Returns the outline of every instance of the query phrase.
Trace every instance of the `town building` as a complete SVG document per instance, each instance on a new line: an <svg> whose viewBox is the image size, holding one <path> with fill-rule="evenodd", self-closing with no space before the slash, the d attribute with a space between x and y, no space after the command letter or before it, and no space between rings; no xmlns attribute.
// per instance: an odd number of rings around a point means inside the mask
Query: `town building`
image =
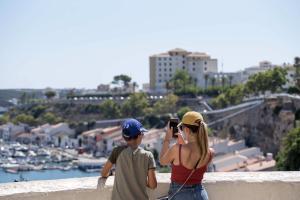
<svg viewBox="0 0 300 200"><path fill-rule="evenodd" d="M208 54L199 52L190 52L180 48L176 48L168 51L168 52L158 54L150 56L149 60L150 66L150 92L165 93L167 90L167 86L168 82L172 79L176 71L180 69L182 70L186 70L190 75L197 86L204 88L205 84L204 75L211 72L216 74L218 71L218 63L217 59L211 58Z"/></svg>

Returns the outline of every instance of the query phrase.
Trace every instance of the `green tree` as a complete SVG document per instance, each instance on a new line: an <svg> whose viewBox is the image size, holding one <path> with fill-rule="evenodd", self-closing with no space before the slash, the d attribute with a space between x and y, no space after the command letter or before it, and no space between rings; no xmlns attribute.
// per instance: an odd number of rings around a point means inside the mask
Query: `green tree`
<svg viewBox="0 0 300 200"><path fill-rule="evenodd" d="M245 86L246 91L250 94L257 94L260 92L264 93L265 91L269 90L273 92L275 92L282 89L282 86L287 83L286 75L287 73L285 69L279 67L275 67L274 69L266 71L267 72L261 72L250 76Z"/></svg>
<svg viewBox="0 0 300 200"><path fill-rule="evenodd" d="M214 77L212 77L210 78L211 82L211 86L214 87L215 87L216 82L216 78Z"/></svg>
<svg viewBox="0 0 300 200"><path fill-rule="evenodd" d="M300 90L300 57L295 57L294 66L296 70L295 80L296 84L296 85Z"/></svg>
<svg viewBox="0 0 300 200"><path fill-rule="evenodd" d="M38 118L40 115L44 113L47 108L46 106L42 105L38 105L34 107L31 109L31 114L32 114L34 118Z"/></svg>
<svg viewBox="0 0 300 200"><path fill-rule="evenodd" d="M59 118L54 114L50 112L48 112L44 114L43 115L41 118L42 122L44 123L55 124L60 122L62 120Z"/></svg>
<svg viewBox="0 0 300 200"><path fill-rule="evenodd" d="M148 102L146 94L142 93L134 93L129 96L129 100L128 98L124 103L121 108L122 115L125 117L137 117L142 116L145 114L145 110L148 106Z"/></svg>
<svg viewBox="0 0 300 200"><path fill-rule="evenodd" d="M177 115L179 119L182 119L183 115L188 112L191 111L191 108L190 108L186 106L187 107L182 107L177 111Z"/></svg>
<svg viewBox="0 0 300 200"><path fill-rule="evenodd" d="M244 90L244 85L240 84L241 85L236 85L231 89L230 89L225 92L225 96L229 104L233 105L241 103L245 95Z"/></svg>
<svg viewBox="0 0 300 200"><path fill-rule="evenodd" d="M221 93L223 94L221 94L217 97L212 100L211 103L215 108L224 108L228 106L229 104L228 100L225 95L226 94Z"/></svg>
<svg viewBox="0 0 300 200"><path fill-rule="evenodd" d="M159 100L155 103L153 107L154 107L154 113L157 114L174 113L176 108L176 104L178 100L178 98L177 96L173 94L169 94L164 98Z"/></svg>
<svg viewBox="0 0 300 200"><path fill-rule="evenodd" d="M121 115L120 111L120 107L117 103L112 100L108 99L109 100L105 100L100 106L100 111L104 118L110 119L119 118Z"/></svg>
<svg viewBox="0 0 300 200"><path fill-rule="evenodd" d="M267 87L273 92L275 92L279 90L282 90L282 87L287 81L286 77L287 73L286 69L280 68L281 67L276 67L272 70L270 70L266 72L267 80L269 85Z"/></svg>
<svg viewBox="0 0 300 200"><path fill-rule="evenodd" d="M177 95L191 95L195 96L198 92L198 89L195 84L195 80L193 80L186 70L176 70L176 71L173 77L170 81L171 85L171 88L173 88L173 92Z"/></svg>
<svg viewBox="0 0 300 200"><path fill-rule="evenodd" d="M300 158L299 160L300 154L300 128L296 128L292 130L291 130L283 140L282 146L280 151L277 157L277 161L276 165L279 170L294 171L299 171L300 169Z"/></svg>
<svg viewBox="0 0 300 200"><path fill-rule="evenodd" d="M48 90L45 94L45 96L48 98L46 99L51 99L56 96L56 92L51 90L49 92Z"/></svg>
<svg viewBox="0 0 300 200"><path fill-rule="evenodd" d="M224 90L225 85L227 81L227 77L226 77L223 75L222 74L221 81L222 89Z"/></svg>
<svg viewBox="0 0 300 200"><path fill-rule="evenodd" d="M86 114L100 114L100 106L98 105L88 104L85 106L84 107L83 113Z"/></svg>
<svg viewBox="0 0 300 200"><path fill-rule="evenodd" d="M28 94L25 92L24 91L20 97L20 102L21 104L25 104L28 103Z"/></svg>
<svg viewBox="0 0 300 200"><path fill-rule="evenodd" d="M0 125L6 124L9 120L9 116L7 115L2 115L4 116L0 116Z"/></svg>
<svg viewBox="0 0 300 200"><path fill-rule="evenodd" d="M137 92L136 91L136 88L138 88L138 86L137 82L133 82L132 86L133 84L133 93Z"/></svg>
<svg viewBox="0 0 300 200"><path fill-rule="evenodd" d="M37 122L34 118L33 116L25 114L20 114L16 116L13 121L15 124L22 123L29 124L27 125L33 126L37 124Z"/></svg>
<svg viewBox="0 0 300 200"><path fill-rule="evenodd" d="M233 86L232 85L232 81L234 77L232 76L234 75L230 75L228 76L229 82L229 87Z"/></svg>
<svg viewBox="0 0 300 200"><path fill-rule="evenodd" d="M122 74L120 75L114 76L113 81L112 83L117 84L119 84L121 82L124 87L128 87L130 82L131 82L132 78L127 75Z"/></svg>

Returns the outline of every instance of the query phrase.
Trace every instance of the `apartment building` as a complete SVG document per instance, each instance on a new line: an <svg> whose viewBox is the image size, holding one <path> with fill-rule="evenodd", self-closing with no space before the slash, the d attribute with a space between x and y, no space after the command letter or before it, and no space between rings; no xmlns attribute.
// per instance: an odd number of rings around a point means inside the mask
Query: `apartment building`
<svg viewBox="0 0 300 200"><path fill-rule="evenodd" d="M166 87L168 83L172 78L177 70L181 69L187 71L193 79L197 86L205 88L205 80L204 75L208 73L218 73L218 64L217 59L211 58L208 54L199 52L190 52L180 48L176 48L163 53L158 54L150 56L149 60L150 72L150 92L156 92L163 93L167 91Z"/></svg>

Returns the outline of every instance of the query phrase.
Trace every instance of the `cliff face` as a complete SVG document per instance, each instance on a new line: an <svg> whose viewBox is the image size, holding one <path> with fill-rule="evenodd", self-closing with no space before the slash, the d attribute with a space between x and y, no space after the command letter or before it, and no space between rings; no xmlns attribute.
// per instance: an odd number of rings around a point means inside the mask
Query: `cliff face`
<svg viewBox="0 0 300 200"><path fill-rule="evenodd" d="M261 148L263 152L272 152L275 156L278 152L283 138L294 126L295 122L295 112L297 108L296 104L291 101L288 101L280 99L270 99L272 100L267 100L259 106L253 109L227 120L223 122L221 126L219 124L218 130L216 131L218 135L228 135L232 139L245 139L248 146L257 146Z"/></svg>

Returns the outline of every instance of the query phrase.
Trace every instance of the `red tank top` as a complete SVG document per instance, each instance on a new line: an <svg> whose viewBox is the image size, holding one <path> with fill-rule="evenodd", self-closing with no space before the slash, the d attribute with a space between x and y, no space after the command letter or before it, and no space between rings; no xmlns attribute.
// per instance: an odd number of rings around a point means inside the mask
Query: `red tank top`
<svg viewBox="0 0 300 200"><path fill-rule="evenodd" d="M194 169L189 169L183 166L181 162L181 149L182 145L179 145L179 165L176 165L172 164L171 166L172 170L171 177L171 181L179 184L183 184L186 180L187 178L193 170ZM212 158L211 153L209 150L209 155L210 157L208 161L205 165L201 167L196 169L192 175L186 183L186 185L190 185L199 184L202 182L203 176L207 169L207 166L208 164L211 160Z"/></svg>

